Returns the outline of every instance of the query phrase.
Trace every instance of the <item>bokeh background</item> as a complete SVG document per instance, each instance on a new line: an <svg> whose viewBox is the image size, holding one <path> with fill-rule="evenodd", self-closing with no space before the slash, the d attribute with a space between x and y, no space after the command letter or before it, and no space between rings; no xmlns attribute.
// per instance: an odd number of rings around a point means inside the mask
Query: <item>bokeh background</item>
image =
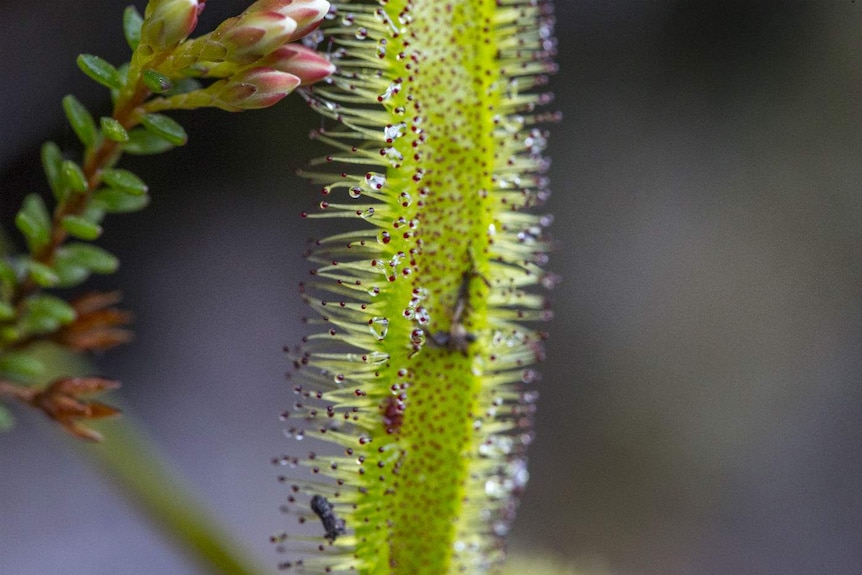
<svg viewBox="0 0 862 575"><path fill-rule="evenodd" d="M807 2L664 0L561 0L557 2L560 74L554 78L555 106L565 114L551 139L555 252L551 266L564 280L554 293L556 316L550 330L529 484L510 542L515 551L554 555L591 573L646 575L862 574L862 132L862 3L839 0ZM126 306L137 313L135 343L98 359L99 370L124 382L123 397L166 455L218 518L266 564L277 563L267 535L285 526L276 508L284 494L268 459L288 449L277 414L290 403L282 345L298 343L304 313L296 287L309 266L299 258L306 239L326 232L298 215L318 200L317 191L291 174L318 150L305 137L319 122L295 96L268 111L233 115L213 111L177 115L191 133L189 146L154 159L128 161L151 185L154 202L144 213L110 218L102 243L125 262L119 274L90 285L124 290ZM18 427L0 438L0 574L135 575L199 573L84 461L55 428L36 415L17 409ZM117 64L125 52L119 20L125 3L114 0L11 2L0 1L0 215L7 227L24 193L46 190L38 165L38 146L48 138L74 150L75 136L64 126L60 98L71 91L99 114L107 110L106 94L76 70L77 53L99 53ZM209 1L200 29L207 30L248 2Z"/></svg>

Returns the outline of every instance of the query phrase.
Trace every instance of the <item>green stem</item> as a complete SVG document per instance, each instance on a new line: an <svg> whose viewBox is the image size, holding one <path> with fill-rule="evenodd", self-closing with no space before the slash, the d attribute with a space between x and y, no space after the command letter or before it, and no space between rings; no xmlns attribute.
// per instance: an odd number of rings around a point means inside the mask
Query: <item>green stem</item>
<svg viewBox="0 0 862 575"><path fill-rule="evenodd" d="M194 493L177 479L177 473L159 456L155 447L131 421L126 412L122 418L98 425L106 438L103 443L88 445L84 449L103 474L111 479L126 497L134 502L151 519L165 539L180 548L207 573L215 575L251 575L265 573L269 570L253 562L232 537L222 530L197 499Z"/></svg>

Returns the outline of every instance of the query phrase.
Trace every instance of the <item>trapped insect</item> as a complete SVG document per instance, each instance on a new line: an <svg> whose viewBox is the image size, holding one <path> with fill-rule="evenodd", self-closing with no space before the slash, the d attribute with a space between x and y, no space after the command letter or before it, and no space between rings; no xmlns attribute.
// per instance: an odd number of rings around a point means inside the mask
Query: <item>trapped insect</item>
<svg viewBox="0 0 862 575"><path fill-rule="evenodd" d="M432 346L460 352L466 356L469 345L477 340L477 336L469 332L463 323L464 317L470 308L469 298L470 284L473 277L479 277L490 288L490 283L472 267L463 273L451 318L450 331L440 331L433 333L430 337L429 342Z"/></svg>
<svg viewBox="0 0 862 575"><path fill-rule="evenodd" d="M325 537L331 542L334 542L339 535L343 535L346 531L346 526L344 521L337 518L334 512L331 504L326 497L319 495L314 495L310 503L312 511L320 518L326 533Z"/></svg>

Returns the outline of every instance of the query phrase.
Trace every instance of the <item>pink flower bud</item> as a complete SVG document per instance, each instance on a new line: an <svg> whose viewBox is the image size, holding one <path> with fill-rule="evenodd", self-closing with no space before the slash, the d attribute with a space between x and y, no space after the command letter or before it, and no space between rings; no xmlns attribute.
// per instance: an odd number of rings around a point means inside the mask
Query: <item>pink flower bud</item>
<svg viewBox="0 0 862 575"><path fill-rule="evenodd" d="M225 59L234 63L248 64L268 54L291 39L298 25L290 17L271 11L262 12L244 13L237 18L233 18L226 22L213 33L212 39L225 47L227 51Z"/></svg>
<svg viewBox="0 0 862 575"><path fill-rule="evenodd" d="M300 85L300 78L292 74L266 67L247 70L225 80L219 82L211 87L219 86L213 94L216 106L229 111L235 111L264 108L268 107L278 102Z"/></svg>
<svg viewBox="0 0 862 575"><path fill-rule="evenodd" d="M279 13L292 19L297 22L297 27L291 40L299 39L318 27L321 21L328 12L330 7L329 1L323 0L259 0L248 8L245 12L271 11Z"/></svg>
<svg viewBox="0 0 862 575"><path fill-rule="evenodd" d="M277 49L266 57L259 61L259 65L273 68L299 77L304 85L312 84L321 80L332 74L335 70L335 66L322 55L315 51L299 44L288 44Z"/></svg>
<svg viewBox="0 0 862 575"><path fill-rule="evenodd" d="M197 24L198 16L203 9L205 0L151 0L146 8L144 21L141 30L141 43L150 47L157 52L169 49L187 38Z"/></svg>

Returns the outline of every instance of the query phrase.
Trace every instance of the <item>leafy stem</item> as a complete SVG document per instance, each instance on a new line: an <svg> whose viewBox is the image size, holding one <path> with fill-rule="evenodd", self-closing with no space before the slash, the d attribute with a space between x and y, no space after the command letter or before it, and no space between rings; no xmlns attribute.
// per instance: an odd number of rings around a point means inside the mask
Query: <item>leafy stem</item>
<svg viewBox="0 0 862 575"><path fill-rule="evenodd" d="M175 120L156 112L212 106L233 112L270 107L302 84L311 84L327 76L334 69L325 57L293 43L315 28L330 8L324 0L258 0L238 16L226 20L212 32L189 40L206 0L151 0L142 17L133 6L126 9L123 20L124 33L132 52L130 62L117 68L98 56L83 54L77 58L78 67L93 80L110 89L114 104L112 114L97 121L73 95L64 96L62 109L83 147L81 163L66 158L57 145L49 141L42 148L42 164L56 204L50 213L41 194L29 193L14 221L27 242L27 253L0 259L0 379L21 384L38 382L46 367L31 351L32 344L49 341L79 352L102 350L130 341L129 314L113 307L119 299L113 294L91 294L70 302L44 292L48 289L76 287L91 274L112 274L120 264L115 256L90 243L101 235L105 214L139 211L149 203L147 184L133 172L115 167L124 153L156 154L187 143L187 134ZM62 377L33 390L4 395L38 408L82 439L98 439L98 435L68 421L117 414L117 410L91 410L69 398L70 380ZM97 392L116 387L95 385L87 391ZM0 411L3 421L9 421L8 412Z"/></svg>

